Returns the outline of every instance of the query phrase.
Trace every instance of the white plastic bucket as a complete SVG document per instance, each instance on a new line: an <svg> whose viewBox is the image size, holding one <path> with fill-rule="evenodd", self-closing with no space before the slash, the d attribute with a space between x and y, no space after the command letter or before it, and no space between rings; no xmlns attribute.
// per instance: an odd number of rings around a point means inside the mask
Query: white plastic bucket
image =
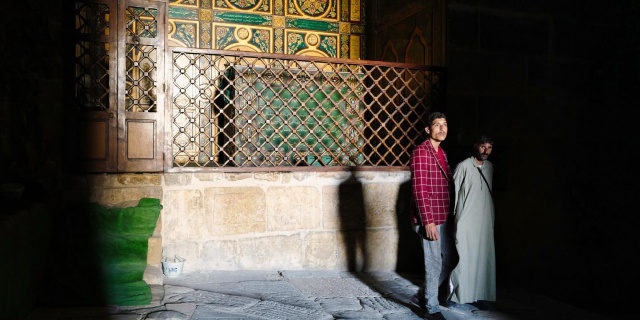
<svg viewBox="0 0 640 320"><path fill-rule="evenodd" d="M164 261L162 262L163 272L166 277L177 277L181 275L183 269L184 261L185 260L181 261Z"/></svg>

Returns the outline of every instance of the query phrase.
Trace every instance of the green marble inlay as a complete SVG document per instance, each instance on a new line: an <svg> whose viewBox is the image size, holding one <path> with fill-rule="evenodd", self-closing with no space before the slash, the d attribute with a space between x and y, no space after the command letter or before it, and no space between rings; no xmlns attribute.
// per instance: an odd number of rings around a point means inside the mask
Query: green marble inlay
<svg viewBox="0 0 640 320"><path fill-rule="evenodd" d="M288 36L288 54L294 54L299 51L308 47L305 43L304 40L304 34L298 33L289 33Z"/></svg>
<svg viewBox="0 0 640 320"><path fill-rule="evenodd" d="M223 22L238 23L258 25L272 26L272 20L271 16L265 16L253 14L249 14L230 12L214 12L213 16L213 20Z"/></svg>
<svg viewBox="0 0 640 320"><path fill-rule="evenodd" d="M332 23L321 21L298 19L286 18L286 27L312 30L332 32L337 32L339 28L338 27L338 23Z"/></svg>
<svg viewBox="0 0 640 320"><path fill-rule="evenodd" d="M246 79L247 74L245 67L237 67L227 72L230 79L234 79L233 73L238 72L244 74L246 78L236 78L235 82L236 88L245 88L235 93L234 105L242 112L232 121L242 132L234 138L235 145L241 146L233 160L241 166L258 166L303 165L313 166L347 164L354 165L361 164L364 159L359 150L363 144L359 134L363 127L361 123L354 122L358 116L356 110L361 111L363 107L358 98L360 89L350 85L343 79L356 78L346 73L342 74L330 73L310 75L306 72L291 69L278 72L264 71L259 79ZM310 81L310 77L322 79L323 83L321 87ZM253 85L249 88L245 85L249 82Z"/></svg>
<svg viewBox="0 0 640 320"><path fill-rule="evenodd" d="M336 57L336 53L337 37L333 36L326 36L322 35L320 38L320 45L317 47L321 50L325 52L331 57Z"/></svg>
<svg viewBox="0 0 640 320"><path fill-rule="evenodd" d="M176 31L173 35L173 38L183 43L187 47L192 47L190 48L196 47L196 39L197 23L186 23L176 22Z"/></svg>
<svg viewBox="0 0 640 320"><path fill-rule="evenodd" d="M170 5L169 10L169 18L172 19L194 20L198 20L199 18L198 11L200 10L196 9L180 7L171 7Z"/></svg>
<svg viewBox="0 0 640 320"><path fill-rule="evenodd" d="M250 43L251 43L259 48L263 52L270 52L269 48L270 36L268 31L266 30L252 30L253 36L251 39Z"/></svg>
<svg viewBox="0 0 640 320"><path fill-rule="evenodd" d="M176 4L174 5L191 6L196 6L197 4L197 0L169 0L170 6Z"/></svg>
<svg viewBox="0 0 640 320"><path fill-rule="evenodd" d="M230 45L238 42L233 35L235 28L233 27L225 27L219 26L215 28L216 38L217 38L216 45L216 49L223 49Z"/></svg>

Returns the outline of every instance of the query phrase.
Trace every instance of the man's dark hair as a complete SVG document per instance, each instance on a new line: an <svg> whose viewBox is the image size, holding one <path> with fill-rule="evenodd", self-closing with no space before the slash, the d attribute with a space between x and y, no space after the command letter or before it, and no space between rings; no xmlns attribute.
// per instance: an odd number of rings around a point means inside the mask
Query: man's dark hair
<svg viewBox="0 0 640 320"><path fill-rule="evenodd" d="M494 143L492 138L485 134L482 134L478 136L474 144L483 144L487 143L492 144Z"/></svg>
<svg viewBox="0 0 640 320"><path fill-rule="evenodd" d="M428 120L427 127L431 127L431 126L435 120L435 119L442 118L446 120L446 116L441 112L433 112L428 115Z"/></svg>

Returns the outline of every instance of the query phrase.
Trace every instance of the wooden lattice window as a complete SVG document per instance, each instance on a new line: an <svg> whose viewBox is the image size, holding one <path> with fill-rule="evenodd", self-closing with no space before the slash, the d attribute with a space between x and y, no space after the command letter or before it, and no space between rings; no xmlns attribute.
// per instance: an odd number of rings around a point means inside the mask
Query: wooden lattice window
<svg viewBox="0 0 640 320"><path fill-rule="evenodd" d="M425 118L428 111L444 103L444 69L439 67L379 62L211 50L201 50L173 48L171 54L171 104L166 116L171 123L171 156L166 163L172 170L204 167L231 168L257 167L272 170L290 170L294 167L408 166L410 158L409 152L416 142L424 139Z"/></svg>

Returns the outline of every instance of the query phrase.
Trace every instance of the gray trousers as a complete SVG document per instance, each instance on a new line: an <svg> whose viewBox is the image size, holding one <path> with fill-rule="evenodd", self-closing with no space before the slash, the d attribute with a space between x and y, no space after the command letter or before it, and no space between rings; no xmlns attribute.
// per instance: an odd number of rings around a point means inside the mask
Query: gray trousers
<svg viewBox="0 0 640 320"><path fill-rule="evenodd" d="M425 237L424 226L420 226L421 229L418 233L420 237L424 255L425 273L425 281L423 289L424 299L427 309L430 314L440 311L438 296L438 291L440 286L446 280L457 263L457 256L452 233L450 230L447 221L446 223L437 226L439 236L439 240L430 240Z"/></svg>

